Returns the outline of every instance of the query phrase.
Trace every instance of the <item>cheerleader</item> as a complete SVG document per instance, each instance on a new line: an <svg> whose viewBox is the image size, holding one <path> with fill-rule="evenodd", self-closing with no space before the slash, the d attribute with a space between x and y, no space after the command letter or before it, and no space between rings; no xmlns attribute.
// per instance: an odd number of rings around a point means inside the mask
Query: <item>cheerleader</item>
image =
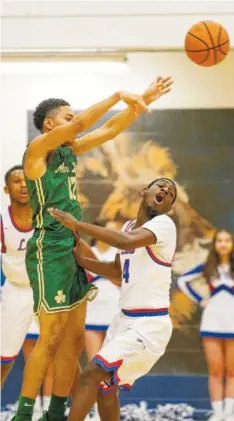
<svg viewBox="0 0 234 421"><path fill-rule="evenodd" d="M212 421L234 421L234 239L231 233L226 230L219 230L215 234L209 254L205 263L180 276L177 280L177 284L178 288L194 301L198 303L203 309L200 328L200 334L201 336L208 368L208 378L210 399L213 410ZM202 273L209 287L209 299L205 298L198 293L192 284L195 279L201 276Z"/></svg>

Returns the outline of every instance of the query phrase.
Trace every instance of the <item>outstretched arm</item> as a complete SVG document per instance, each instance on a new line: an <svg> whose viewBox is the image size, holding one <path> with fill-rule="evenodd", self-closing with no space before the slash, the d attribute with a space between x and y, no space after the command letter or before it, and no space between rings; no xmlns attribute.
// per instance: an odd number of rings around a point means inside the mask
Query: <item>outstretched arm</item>
<svg viewBox="0 0 234 421"><path fill-rule="evenodd" d="M73 231L77 231L82 232L92 238L96 239L116 248L124 250L132 250L137 248L149 246L156 243L157 240L155 234L151 231L147 229L143 228L137 228L130 232L123 232L90 224L76 220L71 214L53 208L49 208L48 211L53 217L68 228Z"/></svg>
<svg viewBox="0 0 234 421"><path fill-rule="evenodd" d="M183 274L177 278L176 283L177 288L181 290L183 292L192 300L198 303L202 303L201 302L204 298L192 287L191 283L202 274L204 268L204 264L202 264L197 266L191 270Z"/></svg>
<svg viewBox="0 0 234 421"><path fill-rule="evenodd" d="M116 254L115 261L111 262L103 262L98 260L93 252L86 242L80 239L80 236L78 232L73 232L76 239L76 244L73 250L74 256L77 264L83 267L88 271L96 274L108 279L115 284L119 285L121 282L121 277L122 273L121 268L120 258L119 254Z"/></svg>
<svg viewBox="0 0 234 421"><path fill-rule="evenodd" d="M79 155L84 153L104 143L109 140L114 138L121 132L128 128L134 121L144 110L143 106L141 104L137 104L134 108L130 106L125 110L119 113L113 117L108 120L103 126L96 130L89 133L81 138L76 140L73 145L73 154ZM143 93L142 97L144 102L147 106L156 100L170 91L173 83L172 79L169 77L163 78L159 77L155 82L151 84L149 88Z"/></svg>
<svg viewBox="0 0 234 421"><path fill-rule="evenodd" d="M143 100L140 96L124 92L119 92L104 100L90 107L86 110L76 115L72 118L68 116L68 119L71 118L67 123L56 127L49 132L41 135L32 140L32 141L28 147L26 155L24 168L26 175L29 179L34 180L42 176L46 171L46 159L49 153L66 142L74 142L77 134L88 129L111 108L118 102L122 100L133 107L134 113L136 113L135 107L138 106L143 109L147 109L147 107Z"/></svg>
<svg viewBox="0 0 234 421"><path fill-rule="evenodd" d="M75 255L76 260L79 265L83 267L87 270L103 277L111 280L116 281L121 284L121 275L122 275L120 262L119 258L119 254L116 254L116 256L115 261L111 262L104 262L88 258L83 257L79 255Z"/></svg>

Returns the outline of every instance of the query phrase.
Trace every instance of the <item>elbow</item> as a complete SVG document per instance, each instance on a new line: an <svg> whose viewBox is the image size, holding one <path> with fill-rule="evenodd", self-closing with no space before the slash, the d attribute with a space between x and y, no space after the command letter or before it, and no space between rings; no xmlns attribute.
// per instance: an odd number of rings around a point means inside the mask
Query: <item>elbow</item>
<svg viewBox="0 0 234 421"><path fill-rule="evenodd" d="M118 249L128 251L130 251L134 249L134 247L131 241L128 240L130 239L123 239L125 240L121 240L118 245Z"/></svg>
<svg viewBox="0 0 234 421"><path fill-rule="evenodd" d="M116 137L118 134L119 133L115 125L110 125L106 124L105 129L105 136L106 140L110 140Z"/></svg>
<svg viewBox="0 0 234 421"><path fill-rule="evenodd" d="M73 118L71 122L71 125L75 135L80 132L84 131L84 122L82 118L78 116L77 116Z"/></svg>

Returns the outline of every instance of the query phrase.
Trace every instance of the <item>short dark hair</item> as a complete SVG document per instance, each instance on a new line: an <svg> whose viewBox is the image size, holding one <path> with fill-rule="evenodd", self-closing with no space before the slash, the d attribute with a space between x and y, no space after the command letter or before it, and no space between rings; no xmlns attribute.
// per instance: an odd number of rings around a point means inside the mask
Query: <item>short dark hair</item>
<svg viewBox="0 0 234 421"><path fill-rule="evenodd" d="M61 106L70 106L70 104L66 101L62 99L56 98L49 98L39 103L35 110L33 114L33 121L35 126L37 130L42 131L44 121L50 112L60 107Z"/></svg>
<svg viewBox="0 0 234 421"><path fill-rule="evenodd" d="M23 170L23 169L22 165L16 165L12 167L5 173L5 183L7 187L9 179L9 178L12 172L16 171L17 170Z"/></svg>
<svg viewBox="0 0 234 421"><path fill-rule="evenodd" d="M174 181L168 178L164 177L159 177L161 178L158 178L152 181L147 187L147 189L149 188L159 181L166 181L170 182L173 186L175 190L175 197L172 203L172 205L175 201L177 197L177 189L176 185Z"/></svg>

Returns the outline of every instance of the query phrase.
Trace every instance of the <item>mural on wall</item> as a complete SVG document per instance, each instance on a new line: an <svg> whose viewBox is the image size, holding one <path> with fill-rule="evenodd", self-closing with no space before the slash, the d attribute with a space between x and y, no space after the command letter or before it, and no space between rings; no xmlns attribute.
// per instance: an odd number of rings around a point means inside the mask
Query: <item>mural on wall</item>
<svg viewBox="0 0 234 421"><path fill-rule="evenodd" d="M83 210L83 219L91 222L98 218L114 220L119 229L126 220L136 217L140 199L141 189L154 179L161 176L174 178L178 188L178 198L171 213L178 229L178 244L173 266L173 282L171 292L171 307L170 312L173 320L174 330L167 352L153 370L155 372L172 373L176 372L200 374L206 372L198 331L200 316L200 309L174 286L175 277L205 260L211 239L217 227L224 226L234 231L234 224L232 191L234 143L233 139L234 127L233 110L154 110L150 115L144 114L124 133L114 140L105 144L85 155L78 158L77 173L79 197ZM202 277L196 281L196 286L205 296L208 292L208 287ZM31 111L29 113L29 140L35 136L36 132L32 125ZM100 126L114 113L110 111L94 128ZM196 353L201 357L195 359L190 356Z"/></svg>

